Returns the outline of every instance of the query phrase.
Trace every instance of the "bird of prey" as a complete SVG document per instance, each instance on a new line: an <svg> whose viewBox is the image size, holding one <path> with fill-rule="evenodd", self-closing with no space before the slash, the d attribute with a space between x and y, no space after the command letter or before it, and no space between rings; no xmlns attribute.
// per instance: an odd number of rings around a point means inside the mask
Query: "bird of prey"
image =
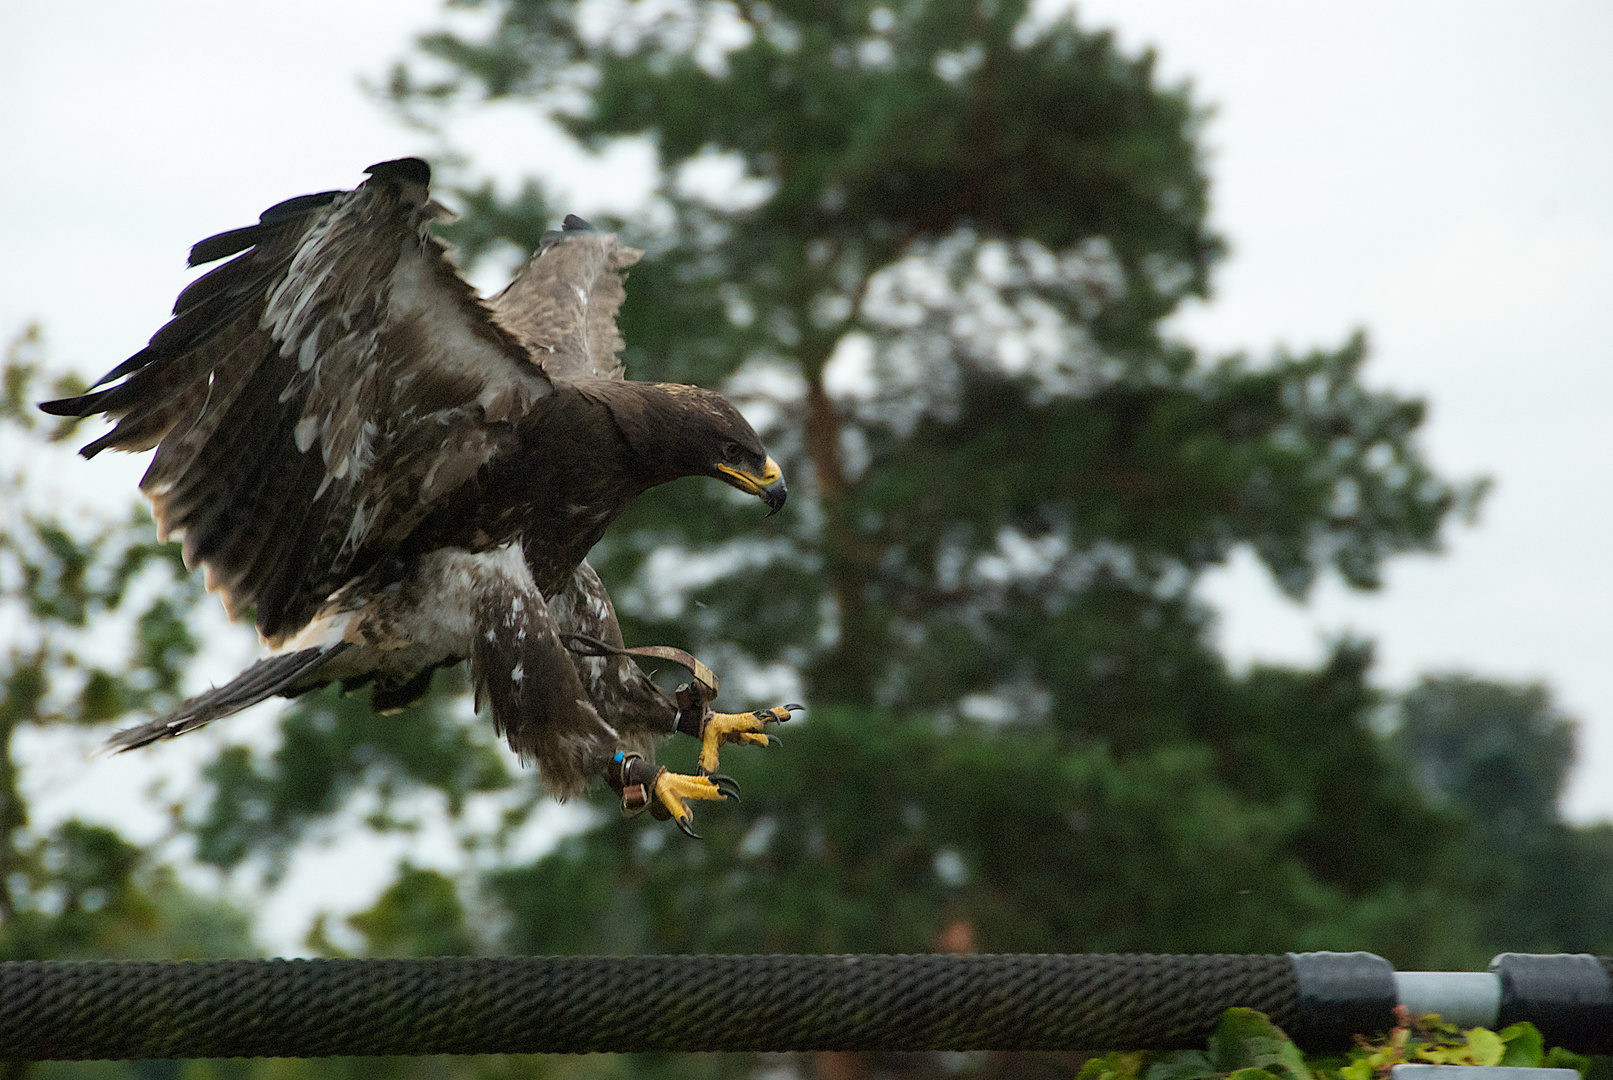
<svg viewBox="0 0 1613 1080"><path fill-rule="evenodd" d="M108 373L89 393L40 406L59 417L104 413L116 426L80 452L156 450L142 481L162 537L182 535L186 566L201 568L233 618L251 613L269 654L229 683L184 702L170 716L114 734L108 745L122 751L182 734L274 695L292 696L333 683L371 686L377 711L394 711L425 694L434 669L468 659L479 705L488 702L495 727L562 798L604 773L630 813L647 808L692 834L689 800L734 796L733 780L714 774L720 744L770 742L763 725L788 718L795 705L748 713L714 713L715 676L685 653L657 647L625 650L613 606L585 556L625 505L648 488L685 476L710 476L760 498L773 513L785 504L785 481L753 429L721 394L692 386L627 381L617 357L624 271L643 254L573 216L543 240L504 291L485 301L459 276L429 225L449 212L429 196L430 166L408 157L371 166L357 189L300 196L270 207L256 224L201 240L189 252L192 267L234 256L190 284L148 346ZM654 766L653 745L676 730L702 738L699 775L685 776ZM642 673L631 653L674 659L695 670L695 681L671 696Z"/></svg>

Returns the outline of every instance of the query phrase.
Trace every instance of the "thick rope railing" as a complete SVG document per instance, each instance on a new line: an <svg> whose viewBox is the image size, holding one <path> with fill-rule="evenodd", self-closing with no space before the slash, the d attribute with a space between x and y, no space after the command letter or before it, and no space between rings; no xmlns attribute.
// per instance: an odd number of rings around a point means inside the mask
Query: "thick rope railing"
<svg viewBox="0 0 1613 1080"><path fill-rule="evenodd" d="M1399 977L1385 961L1364 952L1276 955L956 955L549 957L410 960L247 960L192 962L17 962L0 964L0 1059L13 1060L584 1052L851 1050L1088 1050L1201 1046L1226 1008L1243 1005L1263 1011L1306 1047L1346 1045L1351 1033L1383 1030L1392 1024ZM1605 958L1551 957L1497 959L1497 1014L1532 1010L1551 1041L1587 1051L1609 1048L1613 1000Z"/></svg>

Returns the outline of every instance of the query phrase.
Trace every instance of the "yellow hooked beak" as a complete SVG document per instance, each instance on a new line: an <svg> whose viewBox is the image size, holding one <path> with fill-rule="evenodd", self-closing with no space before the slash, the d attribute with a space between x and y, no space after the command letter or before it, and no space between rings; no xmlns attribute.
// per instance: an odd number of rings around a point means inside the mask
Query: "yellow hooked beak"
<svg viewBox="0 0 1613 1080"><path fill-rule="evenodd" d="M768 457L761 477L720 462L716 467L728 483L742 491L758 496L769 506L769 517L778 512L787 500L787 490L780 467L772 458Z"/></svg>

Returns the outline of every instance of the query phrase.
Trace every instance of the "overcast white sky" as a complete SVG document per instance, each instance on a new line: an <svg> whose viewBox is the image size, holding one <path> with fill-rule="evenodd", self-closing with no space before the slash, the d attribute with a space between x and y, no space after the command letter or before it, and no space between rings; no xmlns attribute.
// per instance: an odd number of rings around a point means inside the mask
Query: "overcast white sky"
<svg viewBox="0 0 1613 1080"><path fill-rule="evenodd" d="M1498 481L1477 528L1456 530L1446 556L1398 561L1382 594L1358 597L1329 581L1304 608L1281 599L1251 559L1241 558L1206 582L1205 594L1224 610L1221 639L1233 659L1315 660L1326 641L1348 630L1378 640L1382 682L1403 687L1423 671L1461 669L1509 679L1544 679L1582 725L1582 762L1569 803L1578 818L1613 817L1613 568L1609 561L1613 324L1613 5L1597 0L1533 3L1094 0L1080 7L1084 24L1114 26L1127 47L1155 46L1168 79L1189 78L1217 115L1208 128L1216 226L1233 242L1213 300L1177 319L1176 332L1213 352L1336 344L1354 327L1366 327L1375 346L1369 381L1430 398L1426 446L1449 475L1491 474ZM182 258L196 238L252 221L261 208L293 194L354 184L366 164L428 148L423 136L400 127L359 89L438 19L435 0L82 0L6 0L0 7L0 205L6 209L6 251L0 262L0 338L40 319L58 360L97 375L145 344L187 278ZM644 148L625 148L604 165L567 154L515 111L504 108L465 122L453 141L506 177L542 171L574 211L627 210L648 181ZM55 811L124 820L134 772L123 758L59 766L50 785ZM371 880L334 857L293 879L304 899L273 913L272 943L290 949L311 905L355 906ZM101 460L74 480L130 489L138 469ZM169 761L195 760L174 743Z"/></svg>

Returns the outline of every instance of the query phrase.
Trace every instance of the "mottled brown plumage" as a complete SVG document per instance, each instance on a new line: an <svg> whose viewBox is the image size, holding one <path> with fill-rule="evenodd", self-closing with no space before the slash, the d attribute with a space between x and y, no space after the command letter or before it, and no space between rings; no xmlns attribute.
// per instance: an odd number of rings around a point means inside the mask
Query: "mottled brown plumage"
<svg viewBox="0 0 1613 1080"><path fill-rule="evenodd" d="M373 685L376 707L399 707L423 692L435 667L469 659L477 691L513 748L537 762L557 792L575 791L620 749L647 754L655 736L672 731L678 708L626 656L577 657L560 638L576 632L620 646L614 610L584 556L623 507L645 489L681 476L708 475L760 496L776 511L785 496L781 478L751 427L720 394L693 387L625 381L615 316L624 298L622 272L642 254L570 216L498 296L484 303L458 275L429 224L445 212L429 195L429 168L416 158L373 165L360 188L291 199L263 213L258 224L211 237L191 249L192 266L234 255L183 290L169 324L86 395L41 406L55 415L107 414L117 425L82 451L157 449L140 487L152 500L160 535L182 536L186 565L201 568L233 617L251 608L271 655L230 684L185 703L171 716L117 734L112 744L124 749L182 733L265 698L335 682Z"/></svg>

